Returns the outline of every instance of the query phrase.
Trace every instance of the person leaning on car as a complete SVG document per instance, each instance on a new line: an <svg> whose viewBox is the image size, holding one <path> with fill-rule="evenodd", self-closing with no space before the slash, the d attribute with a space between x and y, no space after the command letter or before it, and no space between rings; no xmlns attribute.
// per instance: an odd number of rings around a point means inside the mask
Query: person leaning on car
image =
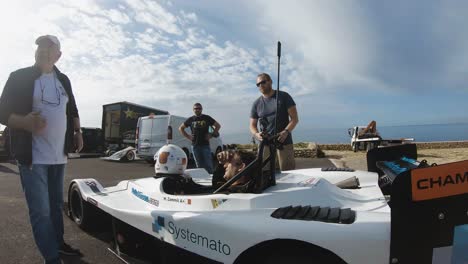
<svg viewBox="0 0 468 264"><path fill-rule="evenodd" d="M280 168L282 171L295 169L294 151L292 137L291 133L298 123L298 116L295 102L287 92L279 91L278 101L278 130L279 136L278 141L282 144L277 151ZM257 140L261 141L265 132L259 132L257 125L260 118L267 124L265 131L271 135L274 133L275 126L276 102L276 91L272 89L272 81L270 76L266 73L262 73L257 76L257 82L256 84L262 95L254 101L251 109L250 118L250 130L251 132ZM264 157L268 157L268 148L265 148Z"/></svg>
<svg viewBox="0 0 468 264"><path fill-rule="evenodd" d="M210 143L209 141L211 137L219 135L220 124L215 120L211 116L202 114L203 109L201 103L195 103L193 106L194 115L181 124L179 128L179 132L185 137L192 142L192 147L193 153L197 167L206 169L211 175L213 169L213 162L211 154ZM184 130L189 126L191 130L191 136ZM209 127L214 127L214 130L212 134L209 133Z"/></svg>
<svg viewBox="0 0 468 264"><path fill-rule="evenodd" d="M29 215L35 242L46 263L61 263L59 254L72 255L80 255L79 251L72 248L64 242L63 235L64 231L62 211L63 201L63 185L65 165L67 161L67 153L73 149L79 152L83 147L83 141L81 133L79 116L70 82L67 76L59 71L55 65L61 56L60 42L56 36L46 35L36 39L37 48L35 54L35 62L33 66L21 69L11 73L6 83L0 99L0 123L7 125L10 129L11 143L11 151L18 164L21 182L29 210Z"/></svg>

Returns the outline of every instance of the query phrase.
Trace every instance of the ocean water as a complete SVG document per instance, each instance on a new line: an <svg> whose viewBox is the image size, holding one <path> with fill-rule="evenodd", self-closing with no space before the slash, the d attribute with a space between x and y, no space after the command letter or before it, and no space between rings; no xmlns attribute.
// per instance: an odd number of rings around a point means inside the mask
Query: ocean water
<svg viewBox="0 0 468 264"><path fill-rule="evenodd" d="M391 126L377 126L378 129L383 139L413 138L417 142L451 141L457 141L468 140L468 123L464 124L443 124L421 125ZM343 143L350 143L350 138L348 134L348 128L312 128L308 130L299 127L293 131L293 141L296 142L312 142L311 141L324 144ZM247 129L245 133L226 133L222 135L223 142L226 144L236 143L241 144L251 143L251 136Z"/></svg>

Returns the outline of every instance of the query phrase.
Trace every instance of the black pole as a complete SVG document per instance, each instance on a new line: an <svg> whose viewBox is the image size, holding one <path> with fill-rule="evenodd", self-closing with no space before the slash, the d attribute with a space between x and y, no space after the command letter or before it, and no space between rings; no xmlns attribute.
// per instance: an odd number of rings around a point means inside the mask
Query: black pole
<svg viewBox="0 0 468 264"><path fill-rule="evenodd" d="M275 121L275 125L274 134L272 135L276 135L278 132L278 117L279 99L278 101L279 95L279 91L280 73L280 69L281 47L281 43L282 42L278 41L277 46L278 67L277 68L277 81L276 100ZM271 172L270 183L272 186L276 185L276 166L277 148L275 142L270 142L273 143L269 146L270 148L270 170Z"/></svg>
<svg viewBox="0 0 468 264"><path fill-rule="evenodd" d="M275 127L274 134L275 136L278 132L278 121L277 123L278 117L278 109L279 103L278 99L279 95L279 90L280 72L280 66L281 48L281 43L282 42L278 41L277 46L277 55L278 59L277 72L277 83L276 100L276 104L275 123Z"/></svg>

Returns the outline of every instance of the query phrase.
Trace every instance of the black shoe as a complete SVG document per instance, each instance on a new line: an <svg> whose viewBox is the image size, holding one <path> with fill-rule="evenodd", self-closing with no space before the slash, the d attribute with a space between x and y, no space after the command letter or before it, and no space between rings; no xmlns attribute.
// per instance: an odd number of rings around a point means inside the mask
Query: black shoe
<svg viewBox="0 0 468 264"><path fill-rule="evenodd" d="M82 256L82 253L77 249L72 248L72 247L64 242L61 246L59 250L59 253L63 255L70 256Z"/></svg>

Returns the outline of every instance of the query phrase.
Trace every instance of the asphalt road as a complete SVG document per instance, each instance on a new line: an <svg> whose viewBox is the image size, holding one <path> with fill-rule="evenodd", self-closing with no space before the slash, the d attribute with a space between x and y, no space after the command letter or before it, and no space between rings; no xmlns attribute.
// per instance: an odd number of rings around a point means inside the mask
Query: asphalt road
<svg viewBox="0 0 468 264"><path fill-rule="evenodd" d="M1 232L0 241L0 264L18 264L22 263L35 264L43 263L41 256L34 243L25 200L21 187L17 166L10 163L0 163L0 228ZM89 158L87 159L70 159L66 169L64 184L65 197L67 197L68 186L71 180L77 178L95 178L105 186L112 186L125 179L148 177L154 175L154 168L142 160L129 163L123 163L104 161L97 158ZM84 256L80 258L74 257L65 258L64 263L97 263L102 264L121 263L107 250L110 238L108 234L88 234L77 227L68 217L64 216L65 234L65 240L72 246L80 249ZM335 166L327 159L301 159L296 159L296 168L331 167Z"/></svg>

